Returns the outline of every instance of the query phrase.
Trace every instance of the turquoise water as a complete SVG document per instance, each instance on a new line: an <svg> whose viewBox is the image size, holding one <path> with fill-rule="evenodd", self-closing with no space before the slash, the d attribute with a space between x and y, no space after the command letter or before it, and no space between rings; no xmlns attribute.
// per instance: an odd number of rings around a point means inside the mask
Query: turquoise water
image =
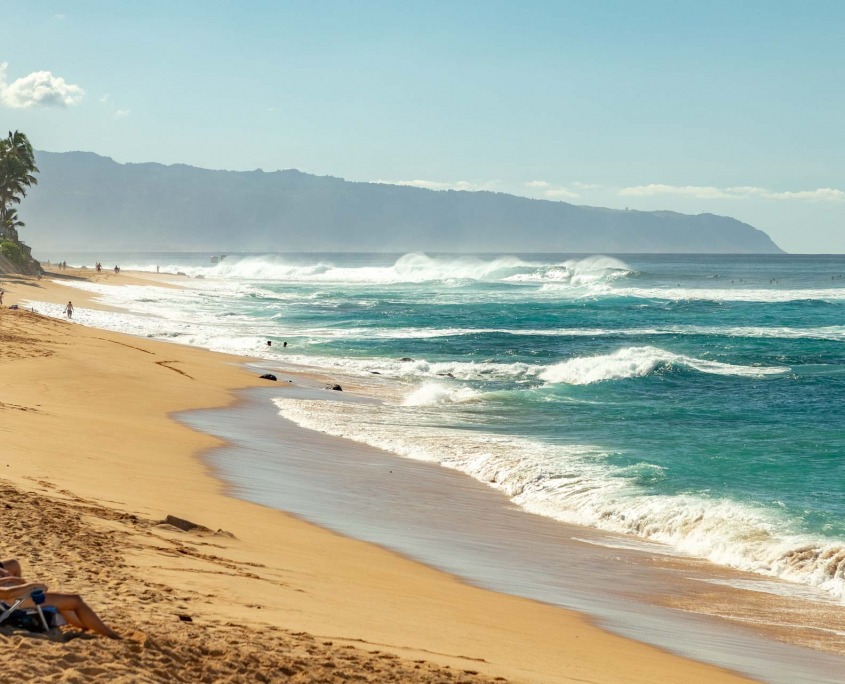
<svg viewBox="0 0 845 684"><path fill-rule="evenodd" d="M730 566L820 587L840 598L845 590L845 428L845 256L632 256L230 255L213 266L206 254L63 256L72 264L117 263L124 267L187 274L179 280L192 289L115 288L110 284L81 285L128 311L122 315L76 309L79 322L264 358L270 362L322 368L343 382L356 379L384 401L379 407L326 400L276 399L279 414L301 425L463 471L506 492L521 507L547 516L664 542L684 552Z"/></svg>

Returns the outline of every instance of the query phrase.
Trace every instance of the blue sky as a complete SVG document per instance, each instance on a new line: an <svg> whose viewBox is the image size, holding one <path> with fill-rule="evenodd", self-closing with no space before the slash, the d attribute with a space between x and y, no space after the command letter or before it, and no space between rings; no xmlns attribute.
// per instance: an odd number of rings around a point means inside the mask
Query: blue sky
<svg viewBox="0 0 845 684"><path fill-rule="evenodd" d="M0 55L0 130L21 129L41 151L94 151L122 162L152 161L236 170L292 168L354 180L406 183L433 188L484 189L588 205L728 214L766 231L788 252L845 252L845 2L679 1L440 2L189 0L159 2L0 0L4 39Z"/></svg>

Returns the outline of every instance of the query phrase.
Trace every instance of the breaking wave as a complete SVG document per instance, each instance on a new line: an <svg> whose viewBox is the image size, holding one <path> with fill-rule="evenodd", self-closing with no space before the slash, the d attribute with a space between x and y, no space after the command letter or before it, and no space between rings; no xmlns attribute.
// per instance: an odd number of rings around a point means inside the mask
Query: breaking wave
<svg viewBox="0 0 845 684"><path fill-rule="evenodd" d="M281 416L301 426L386 450L403 457L432 462L463 472L501 491L526 511L567 522L590 526L667 544L682 552L735 568L821 588L840 598L845 595L845 546L838 542L790 532L794 524L776 509L695 495L651 495L637 483L642 471L660 471L659 466L645 463L625 468L607 465L607 451L588 445L550 445L514 437L438 427L436 400L428 404L384 405L374 411L372 406L349 402L276 398L274 402Z"/></svg>
<svg viewBox="0 0 845 684"><path fill-rule="evenodd" d="M670 370L675 367L689 368L702 373L750 377L758 377L784 373L790 369L783 367L744 366L694 358L670 352L654 346L624 348L610 354L576 358L548 367L539 374L540 379L553 384L585 385L605 381L644 377L661 370Z"/></svg>
<svg viewBox="0 0 845 684"><path fill-rule="evenodd" d="M311 264L292 263L279 256L230 257L213 265L189 265L174 263L160 267L163 273L182 273L189 276L206 278L311 283L390 284L434 282L453 283L469 281L490 282L534 283L552 282L574 286L581 286L621 277L631 272L623 262L615 258L599 256L568 260L561 263L529 262L515 256L503 256L487 260L475 257L433 257L419 253L408 253L399 258L392 265L378 266L339 266L325 259ZM149 266L137 270L151 270Z"/></svg>

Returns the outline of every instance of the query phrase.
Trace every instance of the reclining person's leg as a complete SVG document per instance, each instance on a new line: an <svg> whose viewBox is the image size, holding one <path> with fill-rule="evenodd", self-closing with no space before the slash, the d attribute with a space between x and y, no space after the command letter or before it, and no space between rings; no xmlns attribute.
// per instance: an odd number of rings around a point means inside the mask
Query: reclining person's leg
<svg viewBox="0 0 845 684"><path fill-rule="evenodd" d="M90 630L113 639L120 639L119 635L107 626L103 622L78 594L69 594L46 592L46 604L54 606L70 624L84 630Z"/></svg>

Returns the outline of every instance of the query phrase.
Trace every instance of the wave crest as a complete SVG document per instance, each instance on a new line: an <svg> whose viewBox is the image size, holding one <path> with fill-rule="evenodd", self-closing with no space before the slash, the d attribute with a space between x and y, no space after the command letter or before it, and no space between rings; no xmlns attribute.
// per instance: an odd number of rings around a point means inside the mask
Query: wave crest
<svg viewBox="0 0 845 684"><path fill-rule="evenodd" d="M552 384L586 385L604 381L626 379L649 376L662 368L669 368L679 366L710 374L755 377L784 373L789 368L781 367L762 367L737 365L705 360L674 353L655 347L647 346L624 348L610 354L576 358L548 367L539 374L540 379Z"/></svg>
<svg viewBox="0 0 845 684"><path fill-rule="evenodd" d="M613 257L593 256L578 260L573 259L560 263L528 261L516 256L502 256L489 259L468 256L434 257L421 253L409 253L400 257L391 265L338 266L325 259L312 264L293 263L278 255L246 256L240 257L232 255L214 265L199 265L167 264L161 267L162 272L172 273L181 272L192 277L293 282L374 284L440 282L465 282L562 283L572 286L582 286L619 277L630 272L627 265ZM149 266L138 270L151 270Z"/></svg>

